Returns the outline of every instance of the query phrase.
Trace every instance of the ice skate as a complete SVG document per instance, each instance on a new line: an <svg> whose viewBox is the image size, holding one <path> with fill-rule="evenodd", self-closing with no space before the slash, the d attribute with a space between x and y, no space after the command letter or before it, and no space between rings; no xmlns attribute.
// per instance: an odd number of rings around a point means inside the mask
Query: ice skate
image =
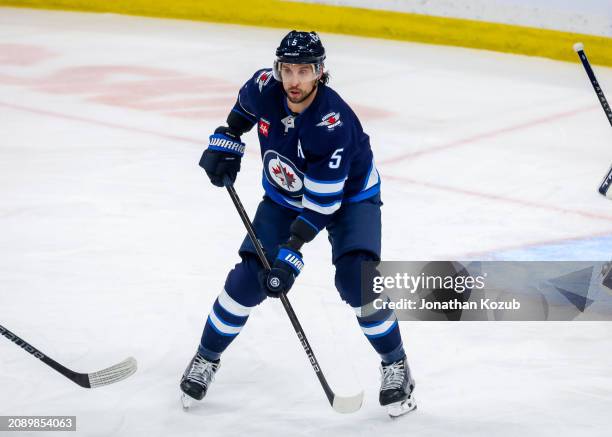
<svg viewBox="0 0 612 437"><path fill-rule="evenodd" d="M412 379L406 356L401 359L390 364L381 363L381 377L382 381L380 390L379 401L382 406L386 407L389 416L393 418L398 417L416 409L416 402L412 393L415 386L414 380Z"/></svg>
<svg viewBox="0 0 612 437"><path fill-rule="evenodd" d="M220 361L208 361L197 352L187 367L180 382L181 394L181 399L184 409L189 409L194 400L201 401L205 396L210 385L214 379L216 373L220 366Z"/></svg>

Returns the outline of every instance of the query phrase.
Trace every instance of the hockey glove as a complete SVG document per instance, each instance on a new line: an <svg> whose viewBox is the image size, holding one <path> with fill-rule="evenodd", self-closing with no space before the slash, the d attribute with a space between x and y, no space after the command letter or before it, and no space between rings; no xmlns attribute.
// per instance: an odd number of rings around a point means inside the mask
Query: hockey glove
<svg viewBox="0 0 612 437"><path fill-rule="evenodd" d="M278 298L280 294L288 292L292 286L297 276L301 271L304 265L301 253L293 249L287 245L281 245L275 260L270 271L263 275L264 284L262 284L268 296Z"/></svg>
<svg viewBox="0 0 612 437"><path fill-rule="evenodd" d="M209 145L203 154L199 164L206 172L213 185L223 188L225 179L228 178L233 183L235 181L240 168L241 159L244 153L245 144L240 141L240 137L234 133L227 127L220 127L216 129L214 134L209 137Z"/></svg>

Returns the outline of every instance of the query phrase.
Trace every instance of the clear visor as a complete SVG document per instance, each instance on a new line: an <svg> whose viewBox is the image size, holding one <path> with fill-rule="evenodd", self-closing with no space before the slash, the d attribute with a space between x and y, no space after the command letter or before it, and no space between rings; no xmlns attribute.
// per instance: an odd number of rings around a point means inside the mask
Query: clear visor
<svg viewBox="0 0 612 437"><path fill-rule="evenodd" d="M274 75L275 79L281 82L293 83L297 82L302 83L311 82L318 79L323 69L322 64L291 64L274 61Z"/></svg>

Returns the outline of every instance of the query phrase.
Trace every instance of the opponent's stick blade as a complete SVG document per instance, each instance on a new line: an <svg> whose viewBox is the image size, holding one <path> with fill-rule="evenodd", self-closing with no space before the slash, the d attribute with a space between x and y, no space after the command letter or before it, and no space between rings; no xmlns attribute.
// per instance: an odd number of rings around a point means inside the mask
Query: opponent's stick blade
<svg viewBox="0 0 612 437"><path fill-rule="evenodd" d="M358 411L361 407L363 403L364 395L363 391L358 394L354 396L350 397L334 396L332 407L335 411L341 413L345 414L352 413Z"/></svg>
<svg viewBox="0 0 612 437"><path fill-rule="evenodd" d="M137 363L134 358L130 357L120 363L106 369L96 372L88 374L88 376L91 388L95 388L115 383L127 378L137 371Z"/></svg>

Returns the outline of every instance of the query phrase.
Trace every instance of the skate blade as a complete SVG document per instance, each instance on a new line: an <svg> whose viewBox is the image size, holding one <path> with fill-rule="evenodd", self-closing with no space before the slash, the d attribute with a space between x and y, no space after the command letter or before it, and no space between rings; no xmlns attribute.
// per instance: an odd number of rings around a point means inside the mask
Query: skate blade
<svg viewBox="0 0 612 437"><path fill-rule="evenodd" d="M409 397L409 398L403 401L388 405L387 410L388 415L392 418L396 418L415 410L417 407L416 402L413 395Z"/></svg>
<svg viewBox="0 0 612 437"><path fill-rule="evenodd" d="M188 411L191 407L193 404L195 400L186 394L185 393L181 393L181 400L182 406L184 411Z"/></svg>

